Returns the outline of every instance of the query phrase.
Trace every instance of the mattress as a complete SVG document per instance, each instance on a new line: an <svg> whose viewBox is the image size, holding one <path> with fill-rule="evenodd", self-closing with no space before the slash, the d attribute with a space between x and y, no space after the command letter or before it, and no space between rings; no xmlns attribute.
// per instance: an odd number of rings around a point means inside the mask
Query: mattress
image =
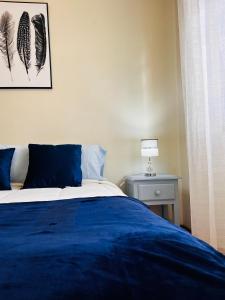
<svg viewBox="0 0 225 300"><path fill-rule="evenodd" d="M88 197L105 196L125 196L125 194L114 184L108 181L86 180L82 180L82 187L67 187L63 189L59 188L47 188L27 189L21 190L21 184L15 184L12 186L12 190L8 191L0 191L0 203L14 203L25 202L48 201L67 199L82 198Z"/></svg>

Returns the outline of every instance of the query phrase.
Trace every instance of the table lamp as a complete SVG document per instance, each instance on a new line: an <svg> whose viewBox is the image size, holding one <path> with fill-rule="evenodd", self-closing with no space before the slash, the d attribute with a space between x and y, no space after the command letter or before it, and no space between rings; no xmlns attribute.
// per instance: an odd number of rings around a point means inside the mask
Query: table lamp
<svg viewBox="0 0 225 300"><path fill-rule="evenodd" d="M142 139L141 142L141 155L144 157L149 157L148 164L146 171L145 176L156 176L156 172L154 172L152 165L151 157L154 157L159 156L158 143L158 139Z"/></svg>

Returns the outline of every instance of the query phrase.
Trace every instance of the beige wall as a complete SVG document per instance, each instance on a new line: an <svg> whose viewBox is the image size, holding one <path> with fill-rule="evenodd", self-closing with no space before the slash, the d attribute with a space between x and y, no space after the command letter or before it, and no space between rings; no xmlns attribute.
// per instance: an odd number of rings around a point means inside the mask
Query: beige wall
<svg viewBox="0 0 225 300"><path fill-rule="evenodd" d="M169 172L181 175L180 152L180 142L181 138L179 112L180 90L179 73L177 19L175 0L48 0L50 17L50 31L54 90L0 90L1 101L0 118L0 137L1 143L17 143L21 144L30 142L47 143L98 143L104 146L108 151L106 170L106 177L115 182L119 182L124 175L139 172L143 169L144 163L140 156L140 139L148 137L159 137L160 157L154 160L155 168L161 172Z"/></svg>

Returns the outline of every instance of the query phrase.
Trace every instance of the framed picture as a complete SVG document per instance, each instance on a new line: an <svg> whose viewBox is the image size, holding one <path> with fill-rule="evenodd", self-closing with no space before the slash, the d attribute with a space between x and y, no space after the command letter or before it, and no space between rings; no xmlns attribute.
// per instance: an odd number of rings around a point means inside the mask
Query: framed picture
<svg viewBox="0 0 225 300"><path fill-rule="evenodd" d="M0 1L0 88L41 88L52 89L52 83L51 60L50 49L49 25L48 16L48 3L32 2L24 2Z"/></svg>

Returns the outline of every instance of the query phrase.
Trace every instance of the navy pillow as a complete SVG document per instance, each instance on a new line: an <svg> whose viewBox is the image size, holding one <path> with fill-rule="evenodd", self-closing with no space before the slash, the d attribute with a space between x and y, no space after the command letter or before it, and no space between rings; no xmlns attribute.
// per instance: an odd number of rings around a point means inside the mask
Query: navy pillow
<svg viewBox="0 0 225 300"><path fill-rule="evenodd" d="M32 188L39 188L54 187L63 188L67 186L81 186L82 179L81 162L81 145L47 145L29 144L29 163L28 172L24 184L23 189Z"/></svg>
<svg viewBox="0 0 225 300"><path fill-rule="evenodd" d="M10 175L11 163L15 148L10 148L6 149L1 149L0 152L0 190L9 190L11 189L10 180Z"/></svg>

